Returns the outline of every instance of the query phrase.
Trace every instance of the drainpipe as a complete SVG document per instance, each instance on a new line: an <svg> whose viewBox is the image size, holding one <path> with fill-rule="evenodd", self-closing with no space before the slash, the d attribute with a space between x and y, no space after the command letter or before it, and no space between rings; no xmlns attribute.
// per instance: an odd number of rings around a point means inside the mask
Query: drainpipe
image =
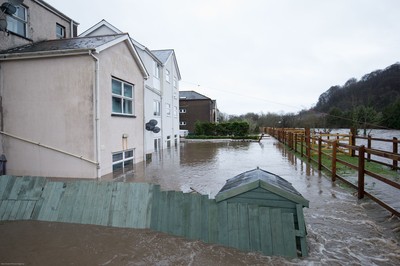
<svg viewBox="0 0 400 266"><path fill-rule="evenodd" d="M101 158L100 151L101 153L100 146L100 109L99 96L100 98L99 91L99 58L98 58L94 55L92 51L89 51L89 55L94 59L95 63L95 68L94 72L95 76L95 82L93 90L94 100L95 115L94 119L95 127L95 140L96 152L97 170L96 177L98 180L101 176L101 164L100 162Z"/></svg>

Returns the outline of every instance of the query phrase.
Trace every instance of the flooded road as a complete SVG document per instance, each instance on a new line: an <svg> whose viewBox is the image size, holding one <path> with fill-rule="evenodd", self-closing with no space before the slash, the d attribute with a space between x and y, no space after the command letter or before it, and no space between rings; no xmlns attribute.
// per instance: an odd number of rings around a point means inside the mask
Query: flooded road
<svg viewBox="0 0 400 266"><path fill-rule="evenodd" d="M0 224L0 264L8 262L36 265L55 265L54 262L62 262L57 265L254 265L400 265L400 220L373 202L367 199L358 201L353 189L347 189L331 183L326 177L288 152L283 145L271 138L264 138L261 143L217 142L184 142L178 147L153 155L152 162L135 165L135 174L118 180L124 182L149 182L159 184L166 190L181 190L187 192L192 189L213 198L222 187L227 179L241 173L258 167L281 176L290 182L310 203L310 208L304 210L308 234L309 257L291 260L262 256L258 254L241 252L234 249L192 241L148 230L111 228L88 225L61 224L44 222L6 222Z"/></svg>

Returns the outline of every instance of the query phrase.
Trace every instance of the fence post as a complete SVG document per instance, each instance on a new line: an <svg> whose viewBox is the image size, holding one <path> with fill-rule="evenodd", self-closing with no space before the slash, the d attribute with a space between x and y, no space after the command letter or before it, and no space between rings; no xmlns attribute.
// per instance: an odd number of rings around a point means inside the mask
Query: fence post
<svg viewBox="0 0 400 266"><path fill-rule="evenodd" d="M368 149L371 149L372 145L371 135L368 135L367 145ZM369 162L371 158L371 154L369 153L367 153L367 161Z"/></svg>
<svg viewBox="0 0 400 266"><path fill-rule="evenodd" d="M303 153L304 149L303 146L304 148L304 143L303 143L305 139L304 136L304 134L301 134L301 157L303 157Z"/></svg>
<svg viewBox="0 0 400 266"><path fill-rule="evenodd" d="M322 169L322 140L321 136L319 136L318 141L318 170L321 171Z"/></svg>
<svg viewBox="0 0 400 266"><path fill-rule="evenodd" d="M393 137L393 152L394 154L398 154L398 139L395 137ZM398 168L398 161L394 159L393 160L393 165L392 169L395 170Z"/></svg>
<svg viewBox="0 0 400 266"><path fill-rule="evenodd" d="M306 153L306 158L307 156L309 163L310 161L310 157L311 159L310 154L311 154L310 151L310 147L311 143L310 138L310 130L311 129L307 128L305 130L305 137Z"/></svg>
<svg viewBox="0 0 400 266"><path fill-rule="evenodd" d="M331 165L332 173L332 182L335 182L336 180L336 164L337 148L337 141L333 141L332 144L332 167Z"/></svg>
<svg viewBox="0 0 400 266"><path fill-rule="evenodd" d="M350 131L351 136L349 145L355 146L356 144L356 128L351 128L351 133ZM351 149L350 153L351 157L354 157L355 155L355 150Z"/></svg>
<svg viewBox="0 0 400 266"><path fill-rule="evenodd" d="M294 151L297 152L297 133L294 133Z"/></svg>
<svg viewBox="0 0 400 266"><path fill-rule="evenodd" d="M363 145L359 147L358 162L358 199L362 199L364 196L364 176L365 168L364 170L365 164L365 160L364 162L365 156L365 146Z"/></svg>

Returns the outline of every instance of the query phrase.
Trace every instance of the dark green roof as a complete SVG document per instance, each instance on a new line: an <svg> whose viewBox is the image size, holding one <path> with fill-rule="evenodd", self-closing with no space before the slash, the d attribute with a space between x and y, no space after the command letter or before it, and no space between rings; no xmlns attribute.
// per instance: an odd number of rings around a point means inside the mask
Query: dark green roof
<svg viewBox="0 0 400 266"><path fill-rule="evenodd" d="M302 204L304 206L309 207L309 201L304 198L292 185L291 183L279 176L264 170L257 168L252 170L242 173L230 179L228 179L226 183L216 196L216 200L217 202L225 200L236 196L259 187L281 196L291 201Z"/></svg>

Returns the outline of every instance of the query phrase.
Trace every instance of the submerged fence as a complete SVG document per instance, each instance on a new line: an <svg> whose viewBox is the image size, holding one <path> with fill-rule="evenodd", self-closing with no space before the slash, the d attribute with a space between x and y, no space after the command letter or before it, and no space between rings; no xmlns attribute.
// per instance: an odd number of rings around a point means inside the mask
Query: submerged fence
<svg viewBox="0 0 400 266"><path fill-rule="evenodd" d="M15 220L33 220L62 222L133 228L147 228L193 239L230 246L246 251L257 251L267 255L278 255L292 258L298 255L307 256L306 236L302 205L298 204L292 206L294 213L288 213L287 209L268 207L254 204L234 203L224 201L218 202L203 195L185 193L174 191L161 191L159 185L143 183L131 183L88 181L81 180L65 182L49 181L42 177L28 177L0 176L0 221Z"/></svg>
<svg viewBox="0 0 400 266"><path fill-rule="evenodd" d="M387 139L357 136L354 129L348 134L333 134L316 132L312 132L308 129L272 128L263 128L262 131L267 133L280 141L309 161L318 164L318 171L323 169L330 172L332 181L338 179L355 188L358 192L358 198L361 199L366 195L373 200L396 216L400 217L400 209L396 208L384 202L384 199L379 198L365 190L365 175L380 181L400 191L400 183L375 172L369 168L366 162L371 162L388 167L394 171L399 171L399 167L400 155L398 149L398 143L400 142L397 138ZM344 166L357 171L357 176L356 183L351 182L346 178L337 173L338 168ZM372 147L372 141L378 141L392 143L392 152L374 149ZM364 145L356 146L357 139L367 140L367 146ZM380 158L384 158L391 161L391 163L384 162L380 160L371 159L371 155Z"/></svg>

